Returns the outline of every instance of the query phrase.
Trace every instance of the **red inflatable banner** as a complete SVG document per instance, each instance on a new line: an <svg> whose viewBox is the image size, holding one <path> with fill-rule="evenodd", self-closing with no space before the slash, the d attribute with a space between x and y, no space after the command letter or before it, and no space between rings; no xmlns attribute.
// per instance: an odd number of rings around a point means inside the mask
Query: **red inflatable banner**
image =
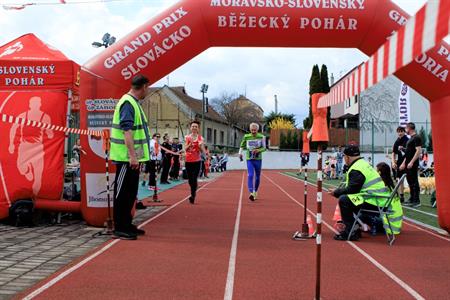
<svg viewBox="0 0 450 300"><path fill-rule="evenodd" d="M370 57L396 31L405 24L409 17L406 13L389 0L183 0L156 16L86 63L85 67L100 79L95 86L83 86L83 95L92 99L118 98L128 90L131 78L137 74L145 74L153 83L210 47L218 46L235 47L326 47L357 48ZM399 78L431 101L438 103L442 107L441 99L450 94L450 85L448 77L450 66L450 48L446 43L442 42L437 46L415 58L412 62L394 73ZM450 175L437 167L437 192L439 201L440 223L443 228L450 229L450 201L444 198L450 194L450 185L443 184L450 179ZM435 148L436 165L450 166L450 158L445 147L441 147L439 142ZM446 128L445 123L438 123L443 119L432 116L434 140L440 139L446 144L450 143L450 131L437 136L435 128ZM114 91L105 87L111 85L117 87ZM436 5L446 0L433 0ZM413 38L413 44L418 42Z"/></svg>
<svg viewBox="0 0 450 300"><path fill-rule="evenodd" d="M42 198L59 200L62 195L64 162L62 158L64 154L64 133L51 130L18 124L12 124L0 122L0 132L4 133L0 143L0 219L7 217L10 204L14 200L30 198ZM67 95L60 92L50 92L33 91L29 92L0 92L0 112L34 121L38 121L61 126L66 126Z"/></svg>
<svg viewBox="0 0 450 300"><path fill-rule="evenodd" d="M326 94L322 93L316 93L311 96L312 101L311 102L311 108L313 116L313 123L311 131L312 131L312 141L317 142L328 142L329 140L328 130L327 117L327 108L318 108L318 103L321 97Z"/></svg>
<svg viewBox="0 0 450 300"><path fill-rule="evenodd" d="M302 148L302 153L310 153L310 141L308 137L308 131L304 130L302 136L303 145Z"/></svg>

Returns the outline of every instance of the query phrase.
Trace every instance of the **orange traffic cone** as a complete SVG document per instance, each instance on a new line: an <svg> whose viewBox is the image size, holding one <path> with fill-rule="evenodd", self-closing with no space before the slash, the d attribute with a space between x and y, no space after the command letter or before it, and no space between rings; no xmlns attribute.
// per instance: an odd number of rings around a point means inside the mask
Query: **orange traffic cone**
<svg viewBox="0 0 450 300"><path fill-rule="evenodd" d="M336 206L336 207L333 218L332 220L336 222L342 221L341 213L340 208L338 203Z"/></svg>
<svg viewBox="0 0 450 300"><path fill-rule="evenodd" d="M339 232L341 232L345 230L345 225L342 221L341 213L340 208L338 203L336 206L336 207L333 218L332 220L334 221L334 225L333 227Z"/></svg>
<svg viewBox="0 0 450 300"><path fill-rule="evenodd" d="M309 236L313 236L315 235L315 231L313 222L311 217L308 213L307 217L307 221L309 232L308 231L309 235Z"/></svg>

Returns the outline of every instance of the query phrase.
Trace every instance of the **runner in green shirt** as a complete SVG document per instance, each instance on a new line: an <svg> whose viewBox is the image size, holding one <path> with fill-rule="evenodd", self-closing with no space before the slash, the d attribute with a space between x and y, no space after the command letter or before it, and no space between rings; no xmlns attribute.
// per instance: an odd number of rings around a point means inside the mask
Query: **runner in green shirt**
<svg viewBox="0 0 450 300"><path fill-rule="evenodd" d="M253 122L250 126L250 133L244 136L241 142L240 149L239 153L241 161L243 160L243 151L246 150L246 155L248 174L248 189L250 194L248 198L252 201L256 200L257 196L257 192L260 184L260 179L262 164L262 154L266 149L266 142L265 137L262 133L258 133L259 125Z"/></svg>

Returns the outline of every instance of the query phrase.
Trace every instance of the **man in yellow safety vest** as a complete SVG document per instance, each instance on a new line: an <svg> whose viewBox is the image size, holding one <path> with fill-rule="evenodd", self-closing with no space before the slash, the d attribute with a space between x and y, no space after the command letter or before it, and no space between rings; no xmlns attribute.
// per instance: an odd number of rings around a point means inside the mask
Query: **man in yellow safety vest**
<svg viewBox="0 0 450 300"><path fill-rule="evenodd" d="M140 164L149 160L149 131L145 114L139 102L145 98L147 94L149 84L149 80L145 77L141 75L137 75L132 79L130 91L120 99L115 108L112 125L111 140L110 158L116 165L116 172L114 190L114 238L133 240L137 239L137 235L145 234L145 232L132 224L132 209L138 192Z"/></svg>
<svg viewBox="0 0 450 300"><path fill-rule="evenodd" d="M379 174L367 161L360 157L360 151L358 145L348 145L344 151L344 160L348 168L346 176L346 183L344 187L328 191L331 195L339 199L339 204L341 212L342 220L345 225L345 230L334 237L337 240L347 240L349 233L354 221L353 213L357 213L361 208L377 210L377 199L380 206L384 205L390 193ZM358 228L349 239L355 241L361 237L361 232ZM377 198L378 195L382 197Z"/></svg>

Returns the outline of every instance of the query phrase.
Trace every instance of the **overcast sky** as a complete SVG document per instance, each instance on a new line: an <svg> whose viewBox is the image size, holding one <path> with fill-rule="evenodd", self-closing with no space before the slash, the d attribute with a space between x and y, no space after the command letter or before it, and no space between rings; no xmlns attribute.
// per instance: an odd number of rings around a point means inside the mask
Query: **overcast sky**
<svg viewBox="0 0 450 300"><path fill-rule="evenodd" d="M170 74L169 79L165 78L156 83L156 87L167 83L168 79L171 86L186 86L187 91L191 96L201 98L200 87L203 82L209 85L208 98L213 99L224 91L244 94L263 108L266 114L274 109L274 95L278 94L279 110L285 113L295 113L299 124L308 113L308 84L313 64L327 64L329 74L333 73L336 79L366 59L366 56L356 49L328 49L252 48L211 48ZM118 2L103 3L31 6L19 11L0 9L0 46L26 33L34 33L45 42L59 49L69 58L82 65L90 58L102 51L91 46L92 41L100 40L106 31L119 39L169 6L177 2L177 0L126 0ZM394 2L410 14L414 14L424 4L426 0L395 0ZM0 4L37 2L58 2L58 0L8 0L4 1L0 0ZM72 0L66 0L69 4Z"/></svg>

